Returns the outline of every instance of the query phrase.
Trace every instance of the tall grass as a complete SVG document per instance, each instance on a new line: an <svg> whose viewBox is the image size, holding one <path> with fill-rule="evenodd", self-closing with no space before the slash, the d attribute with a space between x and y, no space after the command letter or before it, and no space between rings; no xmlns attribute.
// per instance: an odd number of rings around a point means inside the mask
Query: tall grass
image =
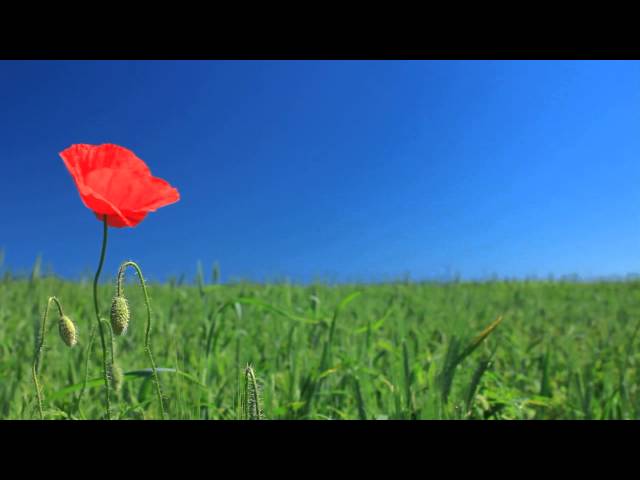
<svg viewBox="0 0 640 480"><path fill-rule="evenodd" d="M226 419L263 417L270 419L527 419L639 418L640 414L640 353L637 348L640 319L639 283L503 282L434 284L406 283L367 285L209 284L202 279L194 286L172 283L147 285L153 300L153 345L164 405L159 402L154 387L153 366L141 345L145 344L145 328L133 328L118 340L119 384L111 405L113 419L161 418L163 406L169 419ZM42 276L38 268L24 279L6 273L0 282L0 418L39 418L38 400L33 387L32 364L44 306L50 294L64 299L65 314L74 319L81 333L77 347L69 350L62 342L48 342L38 374L45 401L44 418L101 418L104 414L101 354L93 349L87 359L89 334L94 326L90 284ZM127 288L132 323L143 326L148 314L142 289ZM98 286L98 295L106 302L113 293L112 281ZM251 365L259 395L251 399L252 379L246 380L246 365Z"/></svg>

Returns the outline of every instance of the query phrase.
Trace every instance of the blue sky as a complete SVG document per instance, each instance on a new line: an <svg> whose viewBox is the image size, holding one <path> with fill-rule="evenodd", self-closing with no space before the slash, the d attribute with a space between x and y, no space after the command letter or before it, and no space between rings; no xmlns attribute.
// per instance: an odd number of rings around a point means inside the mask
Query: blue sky
<svg viewBox="0 0 640 480"><path fill-rule="evenodd" d="M111 229L105 274L113 276L121 260L135 259L153 281L183 274L192 279L200 260L209 280L212 262L219 261L223 279L365 281L442 278L458 273L463 278L579 275L585 277L620 275L640 272L640 62L621 61L193 61L68 61L0 61L0 219L0 247L5 249L5 268L28 272L37 255L58 274L72 279L91 274L98 260L102 226L84 206L58 152L75 143L117 143L133 150L159 176L180 189L181 201L149 215L136 229Z"/></svg>

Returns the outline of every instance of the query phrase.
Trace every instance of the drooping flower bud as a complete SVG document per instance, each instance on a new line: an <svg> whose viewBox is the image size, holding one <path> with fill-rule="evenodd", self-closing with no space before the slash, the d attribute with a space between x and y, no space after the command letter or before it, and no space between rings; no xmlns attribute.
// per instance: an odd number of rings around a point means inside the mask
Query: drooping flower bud
<svg viewBox="0 0 640 480"><path fill-rule="evenodd" d="M122 296L117 295L113 297L111 308L111 323L112 329L115 335L121 335L126 333L130 317L128 304L126 298Z"/></svg>
<svg viewBox="0 0 640 480"><path fill-rule="evenodd" d="M70 318L65 315L60 317L59 324L59 332L62 339L65 344L69 347L73 347L77 342L77 333L76 328L73 322Z"/></svg>

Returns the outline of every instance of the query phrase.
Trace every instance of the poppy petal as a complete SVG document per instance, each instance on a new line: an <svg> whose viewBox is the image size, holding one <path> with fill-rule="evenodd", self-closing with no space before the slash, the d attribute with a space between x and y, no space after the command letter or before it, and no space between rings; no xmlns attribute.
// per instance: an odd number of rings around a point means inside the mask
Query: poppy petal
<svg viewBox="0 0 640 480"><path fill-rule="evenodd" d="M127 226L131 226L129 221L119 208L107 199L103 197L100 193L96 192L86 185L83 185L79 190L81 199L85 206L94 212L101 221L104 215L117 217Z"/></svg>
<svg viewBox="0 0 640 480"><path fill-rule="evenodd" d="M89 172L86 178L86 185L114 205L117 205L122 212L128 211L133 212L145 212L154 211L159 207L173 203L179 200L179 193L169 183L159 178L135 174L126 171L104 168Z"/></svg>
<svg viewBox="0 0 640 480"><path fill-rule="evenodd" d="M138 225L147 215L148 213L136 214L129 212L122 212L123 216L127 220L127 224L119 215L107 215L107 224L112 227L122 228L125 227L134 227ZM97 218L102 222L104 215L100 214L94 212Z"/></svg>
<svg viewBox="0 0 640 480"><path fill-rule="evenodd" d="M83 182L87 174L94 170L107 167L116 169L127 170L133 173L138 173L152 175L147 165L131 151L123 147L113 144L105 144L97 146L85 144L75 144L61 152L60 155L74 178L78 182Z"/></svg>
<svg viewBox="0 0 640 480"><path fill-rule="evenodd" d="M159 208L176 202L180 200L179 192L166 181L157 177L150 177L148 186L144 200L133 211L154 211Z"/></svg>
<svg viewBox="0 0 640 480"><path fill-rule="evenodd" d="M89 187L111 203L122 209L126 205L128 200L133 196L137 196L140 189L140 184L145 182L145 177L130 172L126 170L120 170L109 168L101 168L89 172L85 178L85 185Z"/></svg>

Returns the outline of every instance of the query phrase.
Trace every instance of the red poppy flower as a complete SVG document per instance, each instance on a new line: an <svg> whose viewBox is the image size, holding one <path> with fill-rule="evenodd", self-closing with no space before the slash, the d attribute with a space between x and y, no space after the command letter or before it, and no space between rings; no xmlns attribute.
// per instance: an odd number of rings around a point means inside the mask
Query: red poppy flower
<svg viewBox="0 0 640 480"><path fill-rule="evenodd" d="M153 212L158 208L177 202L180 198L178 191L164 180L153 176L146 164L131 151L123 147L112 144L99 145L75 144L61 152L60 155L73 178L85 206L94 212L98 219L102 220L105 214L107 218L107 225L114 227L134 227L144 219L149 212Z"/></svg>

